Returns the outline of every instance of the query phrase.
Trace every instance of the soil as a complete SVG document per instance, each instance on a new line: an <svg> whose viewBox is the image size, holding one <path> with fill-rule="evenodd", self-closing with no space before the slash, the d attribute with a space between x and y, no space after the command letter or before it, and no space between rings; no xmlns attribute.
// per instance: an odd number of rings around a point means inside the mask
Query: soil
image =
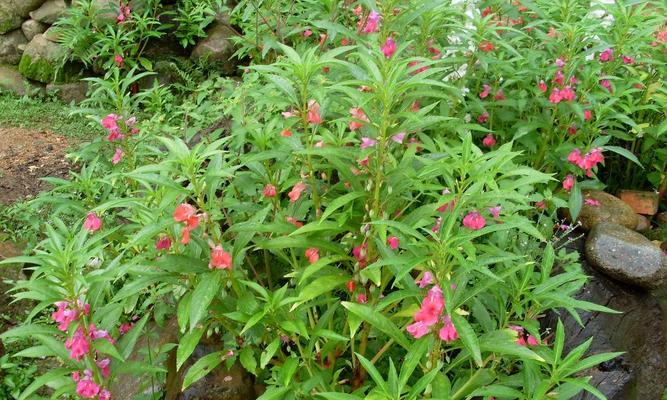
<svg viewBox="0 0 667 400"><path fill-rule="evenodd" d="M71 168L71 164L65 159L66 150L72 145L67 138L49 131L38 131L19 128L0 128L0 204L7 204L39 193L47 188L48 184L39 178L46 177L66 177Z"/></svg>

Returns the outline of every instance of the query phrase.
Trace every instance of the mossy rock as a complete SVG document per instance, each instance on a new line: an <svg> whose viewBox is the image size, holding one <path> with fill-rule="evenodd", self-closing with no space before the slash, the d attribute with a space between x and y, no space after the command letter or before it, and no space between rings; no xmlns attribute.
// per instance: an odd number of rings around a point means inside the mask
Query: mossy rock
<svg viewBox="0 0 667 400"><path fill-rule="evenodd" d="M66 55L66 50L58 44L47 40L42 34L38 34L33 39L26 47L19 64L19 72L25 77L29 79L45 83L49 83L53 82L60 83L71 82L76 80L77 70L74 66L63 63Z"/></svg>

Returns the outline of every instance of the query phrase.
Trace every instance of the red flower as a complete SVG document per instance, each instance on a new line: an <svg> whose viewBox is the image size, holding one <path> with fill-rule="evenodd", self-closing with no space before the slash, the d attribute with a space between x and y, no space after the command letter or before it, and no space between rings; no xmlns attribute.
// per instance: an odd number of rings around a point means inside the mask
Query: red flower
<svg viewBox="0 0 667 400"><path fill-rule="evenodd" d="M310 264L312 264L316 263L319 259L319 250L316 248L309 248L305 250L305 255L308 260Z"/></svg>
<svg viewBox="0 0 667 400"><path fill-rule="evenodd" d="M171 246L171 241L169 237L165 236L163 237L158 239L155 244L156 250L168 250Z"/></svg>
<svg viewBox="0 0 667 400"><path fill-rule="evenodd" d="M210 269L232 269L232 258L231 254L227 252L219 245L217 245L211 250L209 266Z"/></svg>
<svg viewBox="0 0 667 400"><path fill-rule="evenodd" d="M481 51L486 52L490 52L494 50L495 48L494 44L492 42L484 40L485 41L481 41L478 46Z"/></svg>
<svg viewBox="0 0 667 400"><path fill-rule="evenodd" d="M487 122L489 118L489 114L487 112L483 112L485 113L480 114L477 119L480 124L486 123Z"/></svg>
<svg viewBox="0 0 667 400"><path fill-rule="evenodd" d="M540 91L545 92L548 90L546 83L545 84L544 80L542 80L538 83L538 87Z"/></svg>
<svg viewBox="0 0 667 400"><path fill-rule="evenodd" d="M562 187L567 191L570 191L574 185L575 181L574 176L570 174L564 179L562 183Z"/></svg>
<svg viewBox="0 0 667 400"><path fill-rule="evenodd" d="M588 109L587 109L583 111L584 115L584 120L586 120L587 121L592 119L592 111Z"/></svg>
<svg viewBox="0 0 667 400"><path fill-rule="evenodd" d="M297 182L299 183L295 184L291 191L288 193L288 197L289 197L291 202L293 203L297 201L300 197L302 193L306 188L306 184L302 182Z"/></svg>
<svg viewBox="0 0 667 400"><path fill-rule="evenodd" d="M310 100L308 103L308 110L307 121L312 124L320 124L323 122L320 113L320 105L314 100Z"/></svg>
<svg viewBox="0 0 667 400"><path fill-rule="evenodd" d="M294 134L288 129L283 129L280 133L281 136L284 137L290 137Z"/></svg>
<svg viewBox="0 0 667 400"><path fill-rule="evenodd" d="M464 217L463 221L463 225L468 228L472 230L477 230L482 229L486 225L486 221L482 215L478 211L474 211L469 213Z"/></svg>
<svg viewBox="0 0 667 400"><path fill-rule="evenodd" d="M389 246L392 250L396 250L399 246L399 238L395 236L392 236L387 239L387 242Z"/></svg>
<svg viewBox="0 0 667 400"><path fill-rule="evenodd" d="M491 148L492 147L496 144L496 140L494 136L494 135L489 133L489 134L486 135L483 140L482 143L485 147Z"/></svg>
<svg viewBox="0 0 667 400"><path fill-rule="evenodd" d="M270 197L268 198L275 197L277 194L277 190L275 186L271 184L266 184L263 190L263 195L266 197Z"/></svg>

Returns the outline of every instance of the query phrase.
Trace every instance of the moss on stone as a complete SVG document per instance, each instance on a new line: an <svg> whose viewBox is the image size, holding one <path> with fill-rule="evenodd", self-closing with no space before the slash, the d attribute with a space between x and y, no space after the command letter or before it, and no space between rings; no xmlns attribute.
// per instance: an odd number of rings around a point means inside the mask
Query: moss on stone
<svg viewBox="0 0 667 400"><path fill-rule="evenodd" d="M19 64L19 72L25 77L32 80L44 83L65 83L74 80L72 76L74 72L68 70L71 68L58 68L50 62L48 60L40 58L34 59L31 56L24 53Z"/></svg>

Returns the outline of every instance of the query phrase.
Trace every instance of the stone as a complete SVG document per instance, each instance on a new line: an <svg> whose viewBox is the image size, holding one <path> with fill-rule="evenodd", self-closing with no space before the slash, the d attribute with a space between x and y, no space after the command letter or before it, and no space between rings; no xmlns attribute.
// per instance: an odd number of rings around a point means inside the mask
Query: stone
<svg viewBox="0 0 667 400"><path fill-rule="evenodd" d="M22 22L28 17L30 11L34 10L40 7L46 0L0 0L0 34L2 34L21 27Z"/></svg>
<svg viewBox="0 0 667 400"><path fill-rule="evenodd" d="M656 220L659 225L667 225L667 212L661 212L656 216Z"/></svg>
<svg viewBox="0 0 667 400"><path fill-rule="evenodd" d="M636 231L640 232L644 232L650 229L651 227L651 223L649 219L644 216L640 214L637 214L638 219L638 223L635 229Z"/></svg>
<svg viewBox="0 0 667 400"><path fill-rule="evenodd" d="M616 197L603 191L591 190L583 191L584 199L591 199L601 203L598 205L583 204L578 219L582 229L588 231L593 228L596 224L603 222L615 223L626 227L630 229L635 229L638 224L637 214L633 211L631 207ZM566 218L571 221L571 217L568 210L563 209Z"/></svg>
<svg viewBox="0 0 667 400"><path fill-rule="evenodd" d="M38 21L42 23L51 25L55 23L61 16L63 16L67 9L67 5L64 0L47 0L42 6L28 14L34 20Z"/></svg>
<svg viewBox="0 0 667 400"><path fill-rule="evenodd" d="M591 265L604 274L625 283L632 285L650 289L656 288L664 284L667 277L667 257L663 253L660 248L642 235L620 225L611 223L599 223L591 230L586 241L585 250L586 258Z"/></svg>
<svg viewBox="0 0 667 400"><path fill-rule="evenodd" d="M21 29L18 29L5 34L0 35L0 63L11 64L13 65L18 64L21 58L21 51L18 47L25 44L28 42L23 34Z"/></svg>
<svg viewBox="0 0 667 400"><path fill-rule="evenodd" d="M616 358L581 372L580 376L592 376L589 383L598 389L610 400L637 400L660 399L667 384L667 311L664 301L649 292L624 285L608 278L591 267L585 260L581 260L583 271L590 279L574 298L604 305L621 313L616 314L593 311L579 311L581 325L567 311L551 315L547 325L553 329L556 324L556 317L562 318L565 330L565 354L592 337L592 342L586 356L609 351L623 351L627 353ZM572 400L592 400L596 397L582 391ZM583 240L578 240L573 244L577 251L582 251Z"/></svg>
<svg viewBox="0 0 667 400"><path fill-rule="evenodd" d="M232 56L236 50L231 38L236 35L232 29L221 23L215 22L207 31L207 37L198 42L191 54L192 59L198 61L207 61L213 63L226 75L231 75L237 73L237 60L233 60Z"/></svg>
<svg viewBox="0 0 667 400"><path fill-rule="evenodd" d="M51 93L56 95L56 97L65 103L79 103L87 98L88 83L84 81L79 82L57 84L51 83L46 86L46 90L47 94Z"/></svg>
<svg viewBox="0 0 667 400"><path fill-rule="evenodd" d="M222 351L221 342L204 338L197 346L189 360L182 367L180 371L176 371L175 358L169 362L167 378L165 400L248 400L257 398L256 388L252 377L238 362L228 368L222 363L207 375L187 388L184 392L180 391L183 379L189 368L200 358L217 351Z"/></svg>
<svg viewBox="0 0 667 400"><path fill-rule="evenodd" d="M60 39L62 34L59 31L57 27L53 26L51 26L43 33L44 37L45 38L50 41L56 43L58 43Z"/></svg>
<svg viewBox="0 0 667 400"><path fill-rule="evenodd" d="M45 32L49 26L36 20L30 19L21 24L21 29L27 41L31 41L37 34L40 34Z"/></svg>
<svg viewBox="0 0 667 400"><path fill-rule="evenodd" d="M631 207L637 214L650 215L654 215L657 213L659 204L659 197L657 192L645 191L621 190L619 193L619 198Z"/></svg>
<svg viewBox="0 0 667 400"><path fill-rule="evenodd" d="M76 72L70 65L63 65L66 54L66 49L58 44L47 40L43 34L38 34L28 44L22 56L19 66L19 70L22 75L30 79L45 83L56 82L64 82L71 79L71 77Z"/></svg>
<svg viewBox="0 0 667 400"><path fill-rule="evenodd" d="M28 90L32 86L30 82L25 79L20 73L16 67L0 65L0 89L4 90L9 91L16 94L21 96L25 95Z"/></svg>

